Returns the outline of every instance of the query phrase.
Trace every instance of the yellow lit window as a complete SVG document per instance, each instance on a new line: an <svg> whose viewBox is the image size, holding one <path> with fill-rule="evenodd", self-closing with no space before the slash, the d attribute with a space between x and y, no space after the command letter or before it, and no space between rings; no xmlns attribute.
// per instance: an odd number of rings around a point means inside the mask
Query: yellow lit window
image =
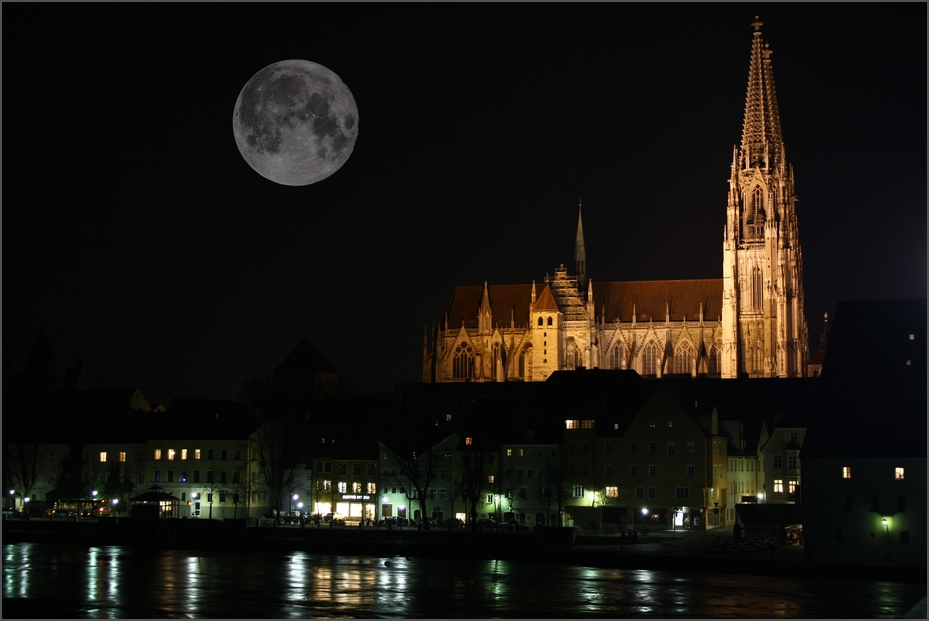
<svg viewBox="0 0 929 621"><path fill-rule="evenodd" d="M194 449L194 459L196 460L200 460L201 458L201 450L199 449Z"/></svg>
<svg viewBox="0 0 929 621"><path fill-rule="evenodd" d="M605 496L611 498L618 498L618 487L609 487L609 486L605 488Z"/></svg>
<svg viewBox="0 0 929 621"><path fill-rule="evenodd" d="M122 462L126 462L126 452L120 452L119 455L119 461Z"/></svg>
<svg viewBox="0 0 929 621"><path fill-rule="evenodd" d="M523 449L519 449L519 456L524 456L524 451Z"/></svg>
<svg viewBox="0 0 929 621"><path fill-rule="evenodd" d="M161 449L154 449L154 459L157 460L161 460L162 456L162 452Z"/></svg>
<svg viewBox="0 0 929 621"><path fill-rule="evenodd" d="M507 449L507 456L512 456L512 449Z"/></svg>
<svg viewBox="0 0 929 621"><path fill-rule="evenodd" d="M576 420L567 420L565 421L566 425L566 429L576 429L580 428L580 421Z"/></svg>
<svg viewBox="0 0 929 621"><path fill-rule="evenodd" d="M775 479L774 482L774 492L777 493L783 493L784 491L784 485L783 480L779 479Z"/></svg>
<svg viewBox="0 0 929 621"><path fill-rule="evenodd" d="M851 477L851 468L849 467L843 467L842 470L842 478L846 479L850 479Z"/></svg>
<svg viewBox="0 0 929 621"><path fill-rule="evenodd" d="M367 493L370 494L376 494L376 484L372 482L367 483Z"/></svg>
<svg viewBox="0 0 929 621"><path fill-rule="evenodd" d="M181 455L180 459L183 460L187 460L188 456L188 449L181 449Z"/></svg>
<svg viewBox="0 0 929 621"><path fill-rule="evenodd" d="M100 454L100 462L106 462L107 460L107 454L105 451L101 451Z"/></svg>
<svg viewBox="0 0 929 621"><path fill-rule="evenodd" d="M898 480L903 480L905 475L905 472L903 467L896 467L895 470L895 479Z"/></svg>
<svg viewBox="0 0 929 621"><path fill-rule="evenodd" d="M473 438L471 437L466 437L466 445L473 445Z"/></svg>
<svg viewBox="0 0 929 621"><path fill-rule="evenodd" d="M168 449L167 454L167 459L170 460L174 460L176 452L174 449Z"/></svg>
<svg viewBox="0 0 929 621"><path fill-rule="evenodd" d="M494 475L488 475L487 479L489 484L493 484L494 482Z"/></svg>

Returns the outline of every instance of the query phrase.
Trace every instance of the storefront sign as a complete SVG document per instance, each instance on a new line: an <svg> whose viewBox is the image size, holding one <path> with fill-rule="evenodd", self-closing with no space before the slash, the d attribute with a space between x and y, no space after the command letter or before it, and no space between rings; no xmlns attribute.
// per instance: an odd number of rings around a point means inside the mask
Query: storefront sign
<svg viewBox="0 0 929 621"><path fill-rule="evenodd" d="M371 496L369 495L342 494L342 500L371 500Z"/></svg>

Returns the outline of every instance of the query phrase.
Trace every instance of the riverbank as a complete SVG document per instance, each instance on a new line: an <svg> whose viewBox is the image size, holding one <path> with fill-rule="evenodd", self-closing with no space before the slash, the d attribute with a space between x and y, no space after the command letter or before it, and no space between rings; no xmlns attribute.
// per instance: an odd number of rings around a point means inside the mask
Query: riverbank
<svg viewBox="0 0 929 621"><path fill-rule="evenodd" d="M165 549L224 549L294 551L339 555L469 558L512 560L609 568L641 569L785 576L926 582L926 566L859 559L836 561L808 556L800 545L787 545L726 549L719 543L732 540L731 528L718 531L658 531L631 541L614 536L576 536L574 529L547 529L549 533L455 530L438 529L430 530L315 526L255 525L254 520L136 520L124 518L74 522L38 520L3 522L3 543L21 542L143 546Z"/></svg>

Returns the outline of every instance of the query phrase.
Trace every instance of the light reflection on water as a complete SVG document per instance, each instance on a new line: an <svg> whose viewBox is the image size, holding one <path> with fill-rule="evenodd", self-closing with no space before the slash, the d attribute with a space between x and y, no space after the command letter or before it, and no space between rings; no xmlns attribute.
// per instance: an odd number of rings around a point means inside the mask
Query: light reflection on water
<svg viewBox="0 0 929 621"><path fill-rule="evenodd" d="M275 553L165 551L117 547L89 547L42 544L9 544L3 546L3 578L4 616L55 616L79 618L296 618L318 617L453 618L511 617L533 618L711 617L760 618L902 616L925 592L925 585L878 582L849 582L640 570L622 570L489 560L463 560L395 557L391 558L315 555L303 552Z"/></svg>

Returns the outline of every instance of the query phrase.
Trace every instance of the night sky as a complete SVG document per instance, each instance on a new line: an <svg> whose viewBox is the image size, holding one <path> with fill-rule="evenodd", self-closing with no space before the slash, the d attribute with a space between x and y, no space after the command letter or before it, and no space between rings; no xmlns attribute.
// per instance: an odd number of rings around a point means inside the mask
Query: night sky
<svg viewBox="0 0 929 621"><path fill-rule="evenodd" d="M3 4L3 334L17 371L43 328L57 357L59 376L81 356L93 388L142 388L152 401L180 396L236 398L241 381L269 374L305 336L360 390L381 391L420 378L423 328L440 319L456 285L539 283L561 263L571 265L579 196L583 199L588 272L594 280L720 278L729 166L741 135L754 16L759 13L770 46L787 157L795 170L807 318L813 343L839 300L926 297L926 4L544 5L171 4L115 5ZM359 110L359 133L352 157L335 175L314 185L288 188L263 179L244 162L232 136L232 111L239 92L252 75L273 62L294 58L314 61L334 70L351 89Z"/></svg>

